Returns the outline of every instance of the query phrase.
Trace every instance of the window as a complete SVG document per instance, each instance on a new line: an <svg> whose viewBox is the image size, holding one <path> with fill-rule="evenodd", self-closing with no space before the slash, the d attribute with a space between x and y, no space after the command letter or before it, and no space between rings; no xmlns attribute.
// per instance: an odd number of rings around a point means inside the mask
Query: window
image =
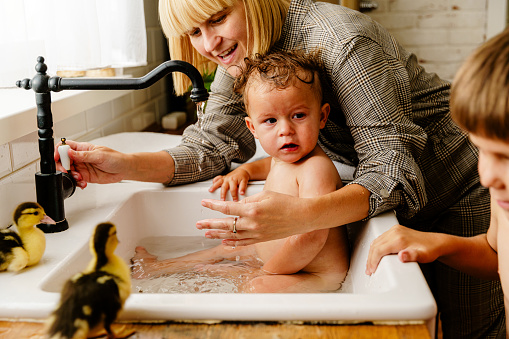
<svg viewBox="0 0 509 339"><path fill-rule="evenodd" d="M54 75L61 70L73 71L96 69L108 67L119 68L146 65L147 48L143 0L0 0L0 72L0 87L13 87L16 81L23 78L32 78L35 73L34 67L38 55L44 56L48 69L48 74Z"/></svg>

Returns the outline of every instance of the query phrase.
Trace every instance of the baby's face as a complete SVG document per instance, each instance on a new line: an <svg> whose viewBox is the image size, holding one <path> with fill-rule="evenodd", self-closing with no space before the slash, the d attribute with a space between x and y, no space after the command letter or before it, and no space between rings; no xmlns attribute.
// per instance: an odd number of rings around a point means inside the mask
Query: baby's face
<svg viewBox="0 0 509 339"><path fill-rule="evenodd" d="M489 188L492 199L503 209L509 219L509 143L497 139L487 138L479 135L471 134L470 137L473 142L479 149L479 162L478 166L481 184Z"/></svg>
<svg viewBox="0 0 509 339"><path fill-rule="evenodd" d="M325 126L330 108L328 104L321 105L321 100L309 85L296 80L294 84L283 90L270 88L259 84L251 85L247 91L248 111L249 115L246 119L247 126L259 141L265 151L277 160L292 163L301 159L312 151L317 145L319 130Z"/></svg>

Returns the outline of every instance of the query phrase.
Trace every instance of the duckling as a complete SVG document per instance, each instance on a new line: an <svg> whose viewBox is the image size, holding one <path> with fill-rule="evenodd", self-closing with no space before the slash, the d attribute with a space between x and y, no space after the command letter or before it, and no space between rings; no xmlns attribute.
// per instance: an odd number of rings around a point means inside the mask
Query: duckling
<svg viewBox="0 0 509 339"><path fill-rule="evenodd" d="M49 223L54 222L45 213L43 208L37 202L26 202L19 205L15 210L13 216L14 223L17 227L18 234L14 230L6 229L0 230L0 272L5 270L15 272L19 271L23 268L37 264L42 257L46 246L46 241L44 233L40 229L34 226L41 223Z"/></svg>
<svg viewBox="0 0 509 339"><path fill-rule="evenodd" d="M97 225L89 243L92 259L84 271L75 275L68 280L63 288L59 305L48 320L46 331L51 338L85 338L98 335L104 328L109 338L126 338L135 332L131 331L116 334L111 330L111 325L116 319L131 291L130 269L122 258L114 254L118 241L115 224L109 223L102 223Z"/></svg>

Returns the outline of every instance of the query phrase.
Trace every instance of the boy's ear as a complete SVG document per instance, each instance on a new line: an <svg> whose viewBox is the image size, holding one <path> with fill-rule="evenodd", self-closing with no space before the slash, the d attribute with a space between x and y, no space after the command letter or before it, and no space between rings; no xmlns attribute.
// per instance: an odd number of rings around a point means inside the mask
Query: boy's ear
<svg viewBox="0 0 509 339"><path fill-rule="evenodd" d="M320 125L320 129L324 128L328 118L330 111L330 105L327 103L325 103L321 108Z"/></svg>
<svg viewBox="0 0 509 339"><path fill-rule="evenodd" d="M254 126L250 117L245 117L245 121L248 128L254 136L257 140L258 139Z"/></svg>

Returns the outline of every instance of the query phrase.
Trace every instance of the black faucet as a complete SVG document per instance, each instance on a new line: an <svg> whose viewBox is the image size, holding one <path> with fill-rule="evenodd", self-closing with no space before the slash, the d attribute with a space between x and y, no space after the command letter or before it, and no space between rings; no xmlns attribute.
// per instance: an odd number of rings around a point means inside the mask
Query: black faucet
<svg viewBox="0 0 509 339"><path fill-rule="evenodd" d="M166 61L144 76L140 78L121 79L117 78L63 78L56 76L50 77L46 74L47 68L43 57L39 56L35 68L37 74L31 79L18 80L15 86L26 89L34 89L36 97L40 160L41 171L35 174L36 190L37 201L44 209L47 215L51 217L56 223L55 225L37 225L46 233L60 232L68 229L68 223L65 217L64 200L74 194L76 183L70 174L57 171L54 159L53 121L51 110L51 91L58 92L64 90L126 90L131 89L135 90L147 88L168 74L178 71L187 75L192 80L191 100L197 103L206 101L209 95L206 89L200 72L192 65L186 62L178 60Z"/></svg>

